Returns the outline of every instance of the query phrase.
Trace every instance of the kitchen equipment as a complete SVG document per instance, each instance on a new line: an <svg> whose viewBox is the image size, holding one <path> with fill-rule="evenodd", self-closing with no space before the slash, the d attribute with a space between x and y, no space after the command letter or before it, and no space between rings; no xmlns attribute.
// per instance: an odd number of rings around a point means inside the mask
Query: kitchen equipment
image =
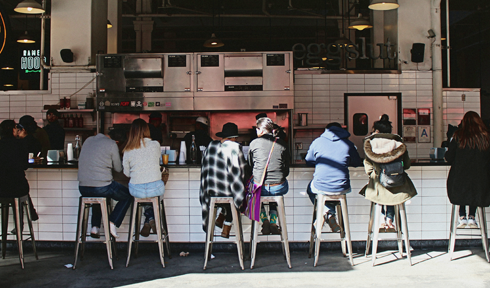
<svg viewBox="0 0 490 288"><path fill-rule="evenodd" d="M58 162L59 160L59 150L48 150L47 153L47 161L50 162Z"/></svg>
<svg viewBox="0 0 490 288"><path fill-rule="evenodd" d="M440 160L444 159L445 154L447 150L447 147L441 148L434 147L430 148L430 159L435 160Z"/></svg>

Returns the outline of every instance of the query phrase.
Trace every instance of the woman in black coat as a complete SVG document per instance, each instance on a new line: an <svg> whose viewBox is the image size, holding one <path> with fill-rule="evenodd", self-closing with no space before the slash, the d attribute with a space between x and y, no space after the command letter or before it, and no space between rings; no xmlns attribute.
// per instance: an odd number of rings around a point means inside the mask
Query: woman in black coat
<svg viewBox="0 0 490 288"><path fill-rule="evenodd" d="M447 181L447 191L450 202L455 205L460 205L459 212L460 216L458 228L463 228L468 225L471 228L477 228L475 217L476 207L486 207L490 205L490 135L480 116L475 112L469 110L464 116L459 127L455 133L450 143L448 150L445 155L446 160L451 166ZM466 209L465 205L469 205L468 221L466 217Z"/></svg>

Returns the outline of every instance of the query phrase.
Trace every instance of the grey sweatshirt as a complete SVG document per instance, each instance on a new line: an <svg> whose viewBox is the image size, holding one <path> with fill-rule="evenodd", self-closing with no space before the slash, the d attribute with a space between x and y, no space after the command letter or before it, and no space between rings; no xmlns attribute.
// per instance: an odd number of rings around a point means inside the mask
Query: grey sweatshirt
<svg viewBox="0 0 490 288"><path fill-rule="evenodd" d="M130 183L135 184L142 184L157 181L161 179L160 164L159 165L161 154L160 145L157 141L153 141L147 137L141 143L140 148L124 152L123 161L124 174L128 177L130 177Z"/></svg>
<svg viewBox="0 0 490 288"><path fill-rule="evenodd" d="M276 184L284 182L289 173L289 169L290 155L287 143L280 139L279 138L275 144L264 182L266 184ZM266 134L253 140L250 144L249 155L248 159L249 165L253 168L254 182L259 183L261 179L272 145L274 141L274 137L270 134Z"/></svg>
<svg viewBox="0 0 490 288"><path fill-rule="evenodd" d="M116 142L104 135L100 133L94 136L87 138L82 147L79 159L78 168L78 180L80 186L97 187L103 187L111 184L113 180L112 169L118 172L122 171L121 159L119 155L119 151Z"/></svg>

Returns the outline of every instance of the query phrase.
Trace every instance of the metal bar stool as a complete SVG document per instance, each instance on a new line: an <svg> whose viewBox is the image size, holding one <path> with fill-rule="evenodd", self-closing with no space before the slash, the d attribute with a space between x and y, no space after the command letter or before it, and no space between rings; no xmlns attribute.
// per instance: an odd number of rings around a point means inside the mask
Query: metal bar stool
<svg viewBox="0 0 490 288"><path fill-rule="evenodd" d="M8 228L8 218L9 216L8 209L11 205L15 221L16 236L19 254L19 258L22 269L24 269L23 241L23 236L26 234L23 234L23 213L22 209L24 208L26 212L30 235L29 233L32 244L33 250L36 260L38 260L38 256L36 248L35 238L33 228L30 211L28 206L29 204L29 199L28 195L24 195L26 196L11 198L0 198L0 208L2 212L2 258L5 259L6 253L7 232Z"/></svg>
<svg viewBox="0 0 490 288"><path fill-rule="evenodd" d="M80 258L83 259L87 234L87 230L89 211L90 207L94 204L99 204L102 212L102 223L104 227L104 240L95 240L90 242L102 242L106 244L107 255L110 268L113 269L113 252L116 258L115 238L109 233L109 214L111 211L111 200L104 197L86 197L80 196L79 201L79 209L78 216L76 237L75 258L73 266L73 269L76 269L80 243L82 243L81 253Z"/></svg>
<svg viewBox="0 0 490 288"><path fill-rule="evenodd" d="M449 242L449 246L448 248L450 257L450 261L452 261L452 255L454 251L455 243L457 236L473 236L470 234L457 234L457 225L458 213L460 205L452 205ZM487 230L487 224L486 220L485 207L477 207L479 224L480 228L482 243L484 249L487 262L490 262L489 248Z"/></svg>
<svg viewBox="0 0 490 288"><path fill-rule="evenodd" d="M243 234L241 222L241 218L240 214L234 204L233 197L210 197L210 207L209 211L211 212L209 216L208 221L206 236L205 252L204 257L205 259L203 268L205 271L207 264L208 260L212 252L212 247L214 235L214 231L217 211L216 203L226 203L230 204L232 213L233 221L235 228L235 242L237 246L238 254L239 261L241 269L244 270L243 255Z"/></svg>
<svg viewBox="0 0 490 288"><path fill-rule="evenodd" d="M276 202L278 207L278 215L279 221L281 228L281 241L283 253L287 262L289 268L292 268L290 259L290 255L288 237L286 219L285 213L284 196L261 196L260 200L261 204L264 202ZM257 244L258 240L258 230L260 226L256 221L252 221L251 231L250 246L250 252L251 264L250 269L253 269L255 263L256 249ZM259 235L262 236L267 236L265 235Z"/></svg>
<svg viewBox="0 0 490 288"><path fill-rule="evenodd" d="M395 209L395 232L397 235L398 248L401 258L403 258L403 245L402 241L405 240L405 247L410 266L412 266L410 246L408 230L406 211L404 203L396 205L393 205ZM370 210L370 218L368 226L368 235L366 245L365 256L367 257L371 243L371 239L373 241L372 254L372 265L375 266L377 251L378 241L380 230L380 226L381 210L383 205L376 203L372 202ZM374 225L374 231L372 230Z"/></svg>
<svg viewBox="0 0 490 288"><path fill-rule="evenodd" d="M342 252L344 256L347 256L346 249L346 243L349 251L349 260L352 266L354 266L350 228L348 216L348 212L346 199L346 195L329 195L317 194L315 200L313 214L311 233L309 251L309 257L310 259L313 252L313 246L314 248L314 267L316 267L318 262L320 247L322 241L321 236L324 223L324 205L326 201L336 201L340 202L336 206L337 213L339 221ZM325 233L337 233L335 232L322 232ZM319 218L320 220L315 223Z"/></svg>
<svg viewBox="0 0 490 288"><path fill-rule="evenodd" d="M161 264L165 268L164 259L164 241L165 243L165 247L170 258L170 251L168 233L164 209L163 196L155 196L157 197L143 198L134 198L130 221L130 230L128 236L128 253L126 267L128 267L131 255L132 242L135 242L135 257L137 257L138 249L138 244L141 242L145 242L158 243ZM139 229L141 225L142 204L151 203L154 211L157 239L155 240L139 240Z"/></svg>

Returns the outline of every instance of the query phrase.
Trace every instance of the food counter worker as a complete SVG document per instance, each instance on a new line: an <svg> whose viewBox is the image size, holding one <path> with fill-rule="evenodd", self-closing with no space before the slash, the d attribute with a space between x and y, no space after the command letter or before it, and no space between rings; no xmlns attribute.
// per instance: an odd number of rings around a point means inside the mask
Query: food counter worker
<svg viewBox="0 0 490 288"><path fill-rule="evenodd" d="M214 140L209 136L209 122L208 118L200 116L201 117L197 117L195 127L195 131L190 132L185 135L184 139L186 146L186 155L190 155L190 149L192 141L192 135L195 135L196 144L199 148L197 152L197 159L196 163L201 164L202 153L201 150L201 146L205 147L204 149L208 147L209 143ZM192 163L189 156L187 158L187 165Z"/></svg>
<svg viewBox="0 0 490 288"><path fill-rule="evenodd" d="M55 109L50 109L46 111L46 116L48 123L47 125L43 127L49 137L50 147L51 150L64 150L65 132L64 128L60 124L58 120L61 114Z"/></svg>

